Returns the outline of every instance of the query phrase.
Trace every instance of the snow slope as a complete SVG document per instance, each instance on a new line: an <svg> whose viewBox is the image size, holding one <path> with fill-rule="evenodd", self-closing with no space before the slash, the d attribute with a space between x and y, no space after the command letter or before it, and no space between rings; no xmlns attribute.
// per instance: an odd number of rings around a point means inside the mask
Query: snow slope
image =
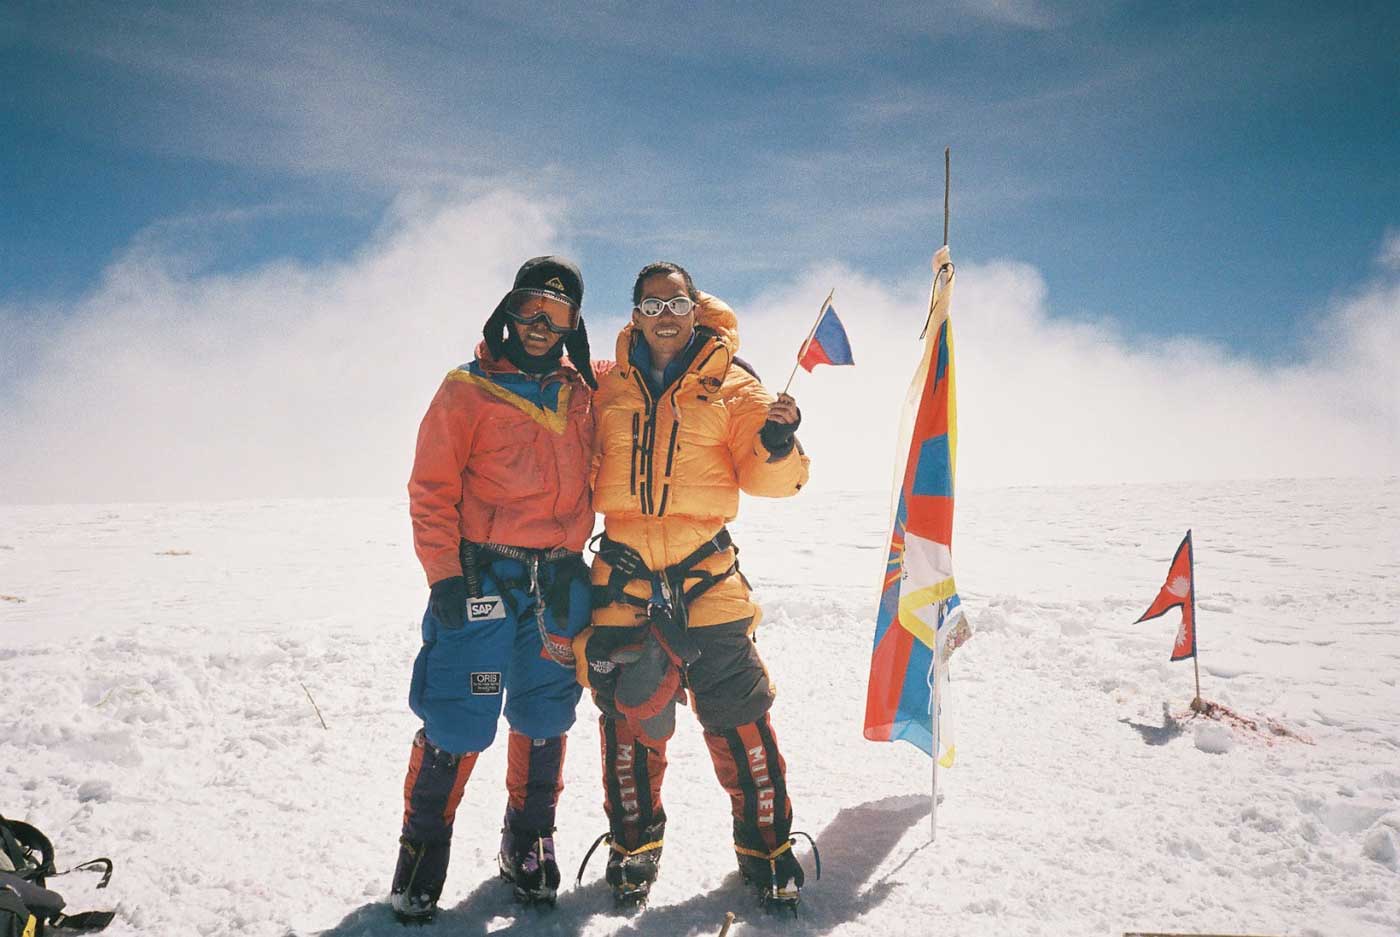
<svg viewBox="0 0 1400 937"><path fill-rule="evenodd" d="M602 856L552 913L518 910L491 874L505 783L503 745L482 756L458 817L453 866L437 933L714 934L728 909L739 915L733 934L1113 934L1136 929L1303 935L1400 934L1400 621L1400 483L1393 479L968 491L959 500L957 574L977 635L954 662L960 764L947 775L937 846L927 846L928 760L909 746L868 743L860 735L875 592L885 553L885 494L805 492L792 502L748 502L733 529L767 615L759 643L780 689L773 719L786 756L798 827L818 837L824 868L795 923L758 915L733 872L726 805L693 720L683 713L664 794L672 822L652 906L634 917L613 912L601 880ZM117 907L111 934L401 935L382 904L392 866L412 719L404 699L425 591L410 546L405 505L388 500L0 508L0 812L32 820L55 836L62 863L108 854L118 866L110 888L96 893L83 873L58 880L75 908ZM1192 694L1191 663L1168 663L1175 617L1132 625L1159 587L1185 527L1195 527L1203 695L1248 714L1274 716L1309 741L1277 740L1211 724L1163 724L1163 705L1180 713ZM568 876L604 823L600 803L595 712L585 699L572 737L558 840Z"/></svg>

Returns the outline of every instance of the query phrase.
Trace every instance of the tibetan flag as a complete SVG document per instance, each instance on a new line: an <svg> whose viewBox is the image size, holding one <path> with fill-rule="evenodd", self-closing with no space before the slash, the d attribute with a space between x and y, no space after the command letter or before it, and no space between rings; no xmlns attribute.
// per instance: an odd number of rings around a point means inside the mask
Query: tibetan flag
<svg viewBox="0 0 1400 937"><path fill-rule="evenodd" d="M1172 662L1194 657L1197 651L1194 623L1194 586L1193 555L1191 531L1189 529L1174 556L1165 583L1149 608L1135 623L1159 617L1174 608L1181 607L1182 616L1171 657Z"/></svg>
<svg viewBox="0 0 1400 937"><path fill-rule="evenodd" d="M947 246L933 257L934 278L921 362L916 370L903 408L887 561L877 614L863 734L870 740L910 742L949 768L955 756L948 692L948 660L954 650L972 636L952 576L951 549L957 432L953 348L948 313L954 276Z"/></svg>
<svg viewBox="0 0 1400 937"><path fill-rule="evenodd" d="M812 334L799 352L798 363L809 373L819 364L842 366L854 364L846 332L829 298L824 305Z"/></svg>

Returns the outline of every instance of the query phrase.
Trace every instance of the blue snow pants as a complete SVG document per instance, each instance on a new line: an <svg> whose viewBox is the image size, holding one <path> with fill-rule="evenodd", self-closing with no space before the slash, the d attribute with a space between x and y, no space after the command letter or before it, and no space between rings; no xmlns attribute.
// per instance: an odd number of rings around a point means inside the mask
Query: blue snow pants
<svg viewBox="0 0 1400 937"><path fill-rule="evenodd" d="M571 667L558 664L544 652L534 607L536 599L527 589L528 574L524 562L502 558L482 565L482 597L468 600L467 623L460 629L446 628L427 608L422 621L423 644L414 664L409 700L411 710L422 719L429 743L451 754L483 751L493 742L503 708L510 728L536 740L563 735L572 726L582 690ZM545 612L550 632L569 640L588 624L590 609L588 581L575 580L570 588L566 623ZM554 565L540 563L541 592L548 595L553 582Z"/></svg>

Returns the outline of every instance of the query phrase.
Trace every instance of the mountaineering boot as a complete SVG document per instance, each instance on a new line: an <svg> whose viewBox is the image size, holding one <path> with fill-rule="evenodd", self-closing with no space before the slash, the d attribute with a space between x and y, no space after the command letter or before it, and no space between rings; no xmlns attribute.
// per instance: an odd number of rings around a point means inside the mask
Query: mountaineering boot
<svg viewBox="0 0 1400 937"><path fill-rule="evenodd" d="M445 880L451 843L419 843L404 837L400 841L400 848L390 894L390 905L396 917L403 923L426 923L434 917Z"/></svg>
<svg viewBox="0 0 1400 937"><path fill-rule="evenodd" d="M800 891L805 882L805 874L793 851L797 836L805 836L811 846L815 860L816 877L820 879L820 856L809 834L797 832L776 849L766 852L735 845L740 873L745 883L753 888L761 906L768 911L791 909L795 915L800 899Z"/></svg>
<svg viewBox="0 0 1400 937"><path fill-rule="evenodd" d="M767 713L755 720L729 729L706 729L704 735L717 777L730 797L735 847L742 878L754 888L764 909L787 908L796 909L805 874L791 851L795 841L791 832L792 808L786 789L786 766Z"/></svg>
<svg viewBox="0 0 1400 937"><path fill-rule="evenodd" d="M611 888L616 907L639 907L646 904L651 886L657 878L664 837L665 817L663 816L641 831L633 849L623 844L629 840L626 834L610 831L600 835L588 849L580 865L575 886L581 885L583 872L598 846L606 842L610 849L605 871L605 879Z"/></svg>
<svg viewBox="0 0 1400 937"><path fill-rule="evenodd" d="M644 830L641 843L632 849L625 848L614 835L609 834L610 849L604 877L612 890L615 903L621 906L633 906L645 904L651 887L658 876L664 838L665 820L664 816Z"/></svg>
<svg viewBox="0 0 1400 937"><path fill-rule="evenodd" d="M396 916L404 923L423 923L433 919L446 878L455 813L479 753L454 754L438 748L429 741L420 729L415 737L404 785L404 816L397 863L391 887L390 904Z"/></svg>
<svg viewBox="0 0 1400 937"><path fill-rule="evenodd" d="M512 884L515 900L523 904L541 904L555 905L560 878L554 847L553 830L531 830L518 825L512 811L508 809L503 829L498 861L501 878Z"/></svg>
<svg viewBox="0 0 1400 937"><path fill-rule="evenodd" d="M507 779L508 799L498 860L501 877L513 885L515 899L520 903L554 905L560 880L553 839L557 801L563 788L563 764L567 741L565 735L535 739L513 729L509 733Z"/></svg>
<svg viewBox="0 0 1400 937"><path fill-rule="evenodd" d="M591 853L604 841L610 846L605 876L618 905L635 907L644 904L657 875L666 820L661 800L661 786L667 765L665 740L649 745L626 719L605 714L600 717L603 769L604 809L609 821L609 831L596 839L580 867L579 881Z"/></svg>

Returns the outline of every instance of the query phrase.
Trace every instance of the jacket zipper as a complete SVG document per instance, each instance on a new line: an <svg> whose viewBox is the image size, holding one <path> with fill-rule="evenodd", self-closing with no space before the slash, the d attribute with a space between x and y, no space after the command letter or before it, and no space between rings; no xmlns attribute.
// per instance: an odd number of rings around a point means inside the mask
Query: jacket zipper
<svg viewBox="0 0 1400 937"><path fill-rule="evenodd" d="M632 412L632 440L631 462L630 493L635 496L637 492L638 462L640 449L639 440L639 434L640 414Z"/></svg>
<svg viewBox="0 0 1400 937"><path fill-rule="evenodd" d="M649 514L654 512L653 492L654 488L653 467L653 449L655 429L656 408L639 370L634 369L633 373L637 384L643 395L646 422L642 428L641 450L642 464L641 470L647 480L641 485L640 500L642 514Z"/></svg>

